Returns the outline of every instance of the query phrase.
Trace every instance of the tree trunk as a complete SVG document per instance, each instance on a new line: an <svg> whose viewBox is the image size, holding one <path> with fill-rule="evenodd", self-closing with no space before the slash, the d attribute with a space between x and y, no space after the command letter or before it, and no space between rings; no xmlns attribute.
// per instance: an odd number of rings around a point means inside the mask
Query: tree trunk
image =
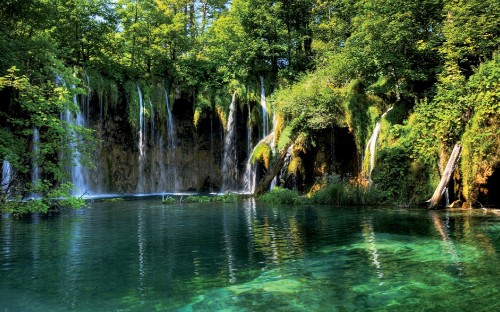
<svg viewBox="0 0 500 312"><path fill-rule="evenodd" d="M255 189L253 195L256 196L260 195L267 191L272 181L277 175L280 171L284 164L286 155L289 147L290 147L293 141L290 142L287 146L283 148L279 155L279 156L266 174L259 182Z"/></svg>
<svg viewBox="0 0 500 312"><path fill-rule="evenodd" d="M429 201L429 209L436 208L444 192L445 188L448 184L452 174L454 171L458 162L459 157L461 152L461 146L458 144L456 144L452 152L445 169L443 173L439 184L434 193L432 197Z"/></svg>

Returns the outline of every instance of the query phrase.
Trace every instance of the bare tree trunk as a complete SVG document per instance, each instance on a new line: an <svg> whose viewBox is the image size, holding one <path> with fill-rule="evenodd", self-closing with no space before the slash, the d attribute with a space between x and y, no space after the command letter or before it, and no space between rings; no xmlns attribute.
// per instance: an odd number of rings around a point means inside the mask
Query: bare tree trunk
<svg viewBox="0 0 500 312"><path fill-rule="evenodd" d="M265 176L261 179L257 185L253 194L255 196L261 195L268 190L271 183L274 178L279 173L285 162L285 159L288 149L291 145L293 141L291 141L287 146L283 148L278 157Z"/></svg>
<svg viewBox="0 0 500 312"><path fill-rule="evenodd" d="M441 177L441 180L432 197L429 201L429 209L436 208L444 192L444 191L450 180L451 176L455 169L461 152L461 146L458 144L456 144L452 152L445 169Z"/></svg>

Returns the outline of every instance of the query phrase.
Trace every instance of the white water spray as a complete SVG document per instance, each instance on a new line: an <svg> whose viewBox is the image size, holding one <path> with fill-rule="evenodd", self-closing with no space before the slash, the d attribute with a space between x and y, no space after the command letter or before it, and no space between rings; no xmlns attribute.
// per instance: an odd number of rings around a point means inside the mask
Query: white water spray
<svg viewBox="0 0 500 312"><path fill-rule="evenodd" d="M145 140L146 142L145 134L144 111L144 107L143 96L139 85L136 81L137 90L139 98L139 134L138 138L139 158L139 171L138 175L139 179L137 187L137 193L144 193L145 189L145 183L144 178L145 174L144 172L145 149Z"/></svg>
<svg viewBox="0 0 500 312"><path fill-rule="evenodd" d="M227 129L226 136L224 142L224 154L222 172L223 176L223 180L222 191L233 191L237 190L238 178L238 163L236 145L236 139L237 141L236 132L236 92L234 92L232 98L228 120L227 125Z"/></svg>
<svg viewBox="0 0 500 312"><path fill-rule="evenodd" d="M173 182L173 186L171 186L173 192L177 192L179 189L179 180L177 174L177 166L173 162L175 155L176 142L175 131L175 126L173 117L172 112L170 106L169 95L168 90L164 87L166 103L167 118L168 118L167 122L168 156L170 165L168 166L169 170L168 171L168 175L172 178L168 180Z"/></svg>
<svg viewBox="0 0 500 312"><path fill-rule="evenodd" d="M71 166L71 172L72 182L74 186L74 190L70 193L75 196L81 196L87 193L90 189L86 182L86 174L85 170L80 161L81 155L76 142L82 140L74 130L70 130L70 147L72 155L71 156L72 165ZM69 109L65 113L64 118L68 125L72 126L85 127L85 120L81 112L79 103L78 102L76 94L73 97L73 102L78 108L75 117ZM71 87L74 89L74 86Z"/></svg>
<svg viewBox="0 0 500 312"><path fill-rule="evenodd" d="M7 160L3 160L2 171L2 178L1 183L2 189L4 192L8 191L9 186L12 180L12 170L11 165Z"/></svg>
<svg viewBox="0 0 500 312"><path fill-rule="evenodd" d="M375 166L376 146L378 136L380 132L381 126L381 120L386 116L388 112L392 110L392 105L387 111L382 114L380 118L377 122L370 138L368 142L366 147L365 154L369 151L370 155L370 165L368 173L368 180L371 185L372 182L371 178L372 172Z"/></svg>
<svg viewBox="0 0 500 312"><path fill-rule="evenodd" d="M262 129L263 133L262 138L266 137L268 133L268 116L266 98L264 81L264 77L260 75L261 93L261 101L260 101L262 109Z"/></svg>
<svg viewBox="0 0 500 312"><path fill-rule="evenodd" d="M40 169L38 164L39 150L40 139L38 130L35 126L33 130L32 152L33 153L32 160L32 186L35 190L38 186L38 184L40 177ZM36 193L32 193L32 197L37 197Z"/></svg>

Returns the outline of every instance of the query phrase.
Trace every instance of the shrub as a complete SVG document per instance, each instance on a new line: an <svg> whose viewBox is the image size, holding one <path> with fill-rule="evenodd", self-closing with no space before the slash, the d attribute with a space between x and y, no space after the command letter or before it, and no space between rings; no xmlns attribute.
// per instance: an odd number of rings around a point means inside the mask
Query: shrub
<svg viewBox="0 0 500 312"><path fill-rule="evenodd" d="M299 195L298 191L288 189L280 187L274 187L270 192L266 193L259 197L259 200L267 203L280 204L295 204L299 203Z"/></svg>
<svg viewBox="0 0 500 312"><path fill-rule="evenodd" d="M322 189L316 192L311 196L310 201L316 204L323 204L339 206L354 206L377 205L383 203L383 193L378 189L373 187L371 188L356 184L352 184L346 179L341 178L336 175L326 175L323 179L326 186Z"/></svg>
<svg viewBox="0 0 500 312"><path fill-rule="evenodd" d="M162 203L165 205L176 204L178 201L174 198L170 196L168 196L162 200Z"/></svg>

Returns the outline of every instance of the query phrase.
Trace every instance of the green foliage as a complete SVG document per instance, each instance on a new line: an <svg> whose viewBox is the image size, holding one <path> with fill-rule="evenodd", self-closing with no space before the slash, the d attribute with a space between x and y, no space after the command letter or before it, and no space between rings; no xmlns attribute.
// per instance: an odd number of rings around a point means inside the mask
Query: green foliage
<svg viewBox="0 0 500 312"><path fill-rule="evenodd" d="M120 95L118 90L118 86L116 81L108 78L104 76L98 72L94 71L89 71L91 72L87 72L89 83L88 87L89 87L91 91L97 94L99 103L103 108L103 113L106 117L109 108L116 108L118 104Z"/></svg>
<svg viewBox="0 0 500 312"><path fill-rule="evenodd" d="M0 115L10 131L0 130L0 159L5 159L9 161L13 170L12 180L2 187L0 194L0 210L17 214L27 213L36 211L47 212L51 209L59 207L72 207L81 206L83 201L70 197L72 185L67 183L68 175L65 168L73 161L71 157L70 144L76 146L80 152L82 162L88 162L93 140L93 135L92 131L79 126L71 125L60 119L59 115L63 112L75 113L78 108L72 100L73 93L80 90L55 85L52 81L48 80L41 84L33 85L28 77L20 74L20 70L14 67L8 71L7 75L0 77L0 89L11 101L9 105ZM32 185L28 174L31 170L34 159L46 178ZM50 69L59 73L68 86L80 82L71 75L69 70L61 66ZM35 126L40 131L40 140L37 153L33 152L30 144ZM24 201L31 194L37 194L42 199ZM58 153L66 156L59 159Z"/></svg>
<svg viewBox="0 0 500 312"><path fill-rule="evenodd" d="M191 195L189 196L183 200L182 201L182 202L191 203L204 203L212 201L210 196L200 196L196 195L196 196Z"/></svg>
<svg viewBox="0 0 500 312"><path fill-rule="evenodd" d="M463 137L463 143L461 167L463 173L464 189L464 194L469 201L473 203L476 199L478 190L478 183L493 173L491 168L495 168L500 162L500 118L500 104L498 99L500 98L500 54L496 53L491 61L484 63L470 79L466 86L467 96L463 99L473 111L473 115L465 130Z"/></svg>
<svg viewBox="0 0 500 312"><path fill-rule="evenodd" d="M320 71L313 74L307 75L292 86L277 91L273 96L273 102L277 112L283 116L286 120L294 120L298 118L303 122L299 127L303 130L313 130L324 129L335 125L340 126L345 125L345 117L344 109L339 91L331 87L328 83L328 79L325 72Z"/></svg>
<svg viewBox="0 0 500 312"><path fill-rule="evenodd" d="M317 204L340 206L357 206L376 205L380 205L384 203L384 198L382 192L377 188L370 188L357 184L352 184L346 179L341 178L336 175L327 175L323 178L323 182L326 186L313 194L308 201Z"/></svg>
<svg viewBox="0 0 500 312"><path fill-rule="evenodd" d="M86 82L74 77L83 77L82 68L88 73L90 87L103 104L104 112L126 102L129 123L135 131L139 125L138 81L143 94L145 120L163 123L166 118L163 84L195 98L195 125L205 110L214 110L225 126L232 93L236 91L240 107L248 105L250 110L250 126L260 124L260 76L265 78L267 95L273 93L269 106L280 119L275 135L276 148L280 151L293 141L304 150L316 147L316 133L332 127L347 127L354 136L358 151L362 151L380 115L389 107L395 107L383 122L378 144L376 173L389 201L418 201L436 181L436 163L459 141L463 142L462 170L465 195L473 198L478 189L476 177L486 178L498 161L498 56L500 24L497 14L500 4L496 0L418 1L388 0L375 1L317 0L237 0L177 1L87 0L69 1L13 0L0 6L0 90L7 100L0 114L0 159L8 160L16 170L16 184L12 182L10 196L25 196L33 191L28 177L34 156L49 180L41 182L44 195L67 180L64 168L69 162L69 130L78 133L74 142L79 148L90 147L92 132L62 123L57 116L68 109L74 114L77 109L72 100L73 94L83 92ZM29 152L33 126L41 130L40 156ZM270 146L258 146L253 161L260 159L268 166L271 156ZM396 194L396 179L403 179L401 195ZM61 76L67 86L53 84L54 76ZM127 101L119 99L122 88ZM66 156L59 162L58 153ZM150 110L150 101L157 115Z"/></svg>
<svg viewBox="0 0 500 312"><path fill-rule="evenodd" d="M183 200L181 200L181 202L192 203L202 203L213 202L232 203L236 202L238 199L238 195L233 193L227 193L227 194L211 196L201 195L192 195ZM174 203L172 200L167 197L169 201L168 203Z"/></svg>
<svg viewBox="0 0 500 312"><path fill-rule="evenodd" d="M178 200L170 196L168 196L162 200L162 203L165 205L169 205L178 203Z"/></svg>
<svg viewBox="0 0 500 312"><path fill-rule="evenodd" d="M498 50L500 41L500 21L494 12L500 12L500 5L498 1L492 0L459 0L455 1L446 1L444 9L446 16L442 30L445 39L443 43L439 48L446 61L446 74L455 76L462 75L468 77L481 63L491 59L493 53Z"/></svg>
<svg viewBox="0 0 500 312"><path fill-rule="evenodd" d="M280 187L274 187L272 190L264 194L257 199L263 202L275 204L300 204L301 202L298 191L288 189Z"/></svg>
<svg viewBox="0 0 500 312"><path fill-rule="evenodd" d="M253 165L257 162L262 161L266 169L270 168L269 167L270 162L272 158L272 152L271 148L267 142L260 142L254 149L252 154L251 157L251 161Z"/></svg>
<svg viewBox="0 0 500 312"><path fill-rule="evenodd" d="M353 80L347 87L344 94L345 100L345 111L347 124L351 130L355 137L356 146L362 151L365 147L365 142L368 141L370 134L368 130L374 128L376 121L380 116L380 106L382 106L382 101L374 96L367 93L362 82L358 80Z"/></svg>
<svg viewBox="0 0 500 312"><path fill-rule="evenodd" d="M232 193L225 193L227 194L213 196L211 199L212 202L234 203L238 200L238 194Z"/></svg>
<svg viewBox="0 0 500 312"><path fill-rule="evenodd" d="M433 182L431 169L420 161L411 159L409 151L398 145L393 145L378 152L377 164L372 174L372 178L375 185L381 192L384 196L384 201L403 206L408 206L422 203L431 196L436 185L431 183Z"/></svg>

